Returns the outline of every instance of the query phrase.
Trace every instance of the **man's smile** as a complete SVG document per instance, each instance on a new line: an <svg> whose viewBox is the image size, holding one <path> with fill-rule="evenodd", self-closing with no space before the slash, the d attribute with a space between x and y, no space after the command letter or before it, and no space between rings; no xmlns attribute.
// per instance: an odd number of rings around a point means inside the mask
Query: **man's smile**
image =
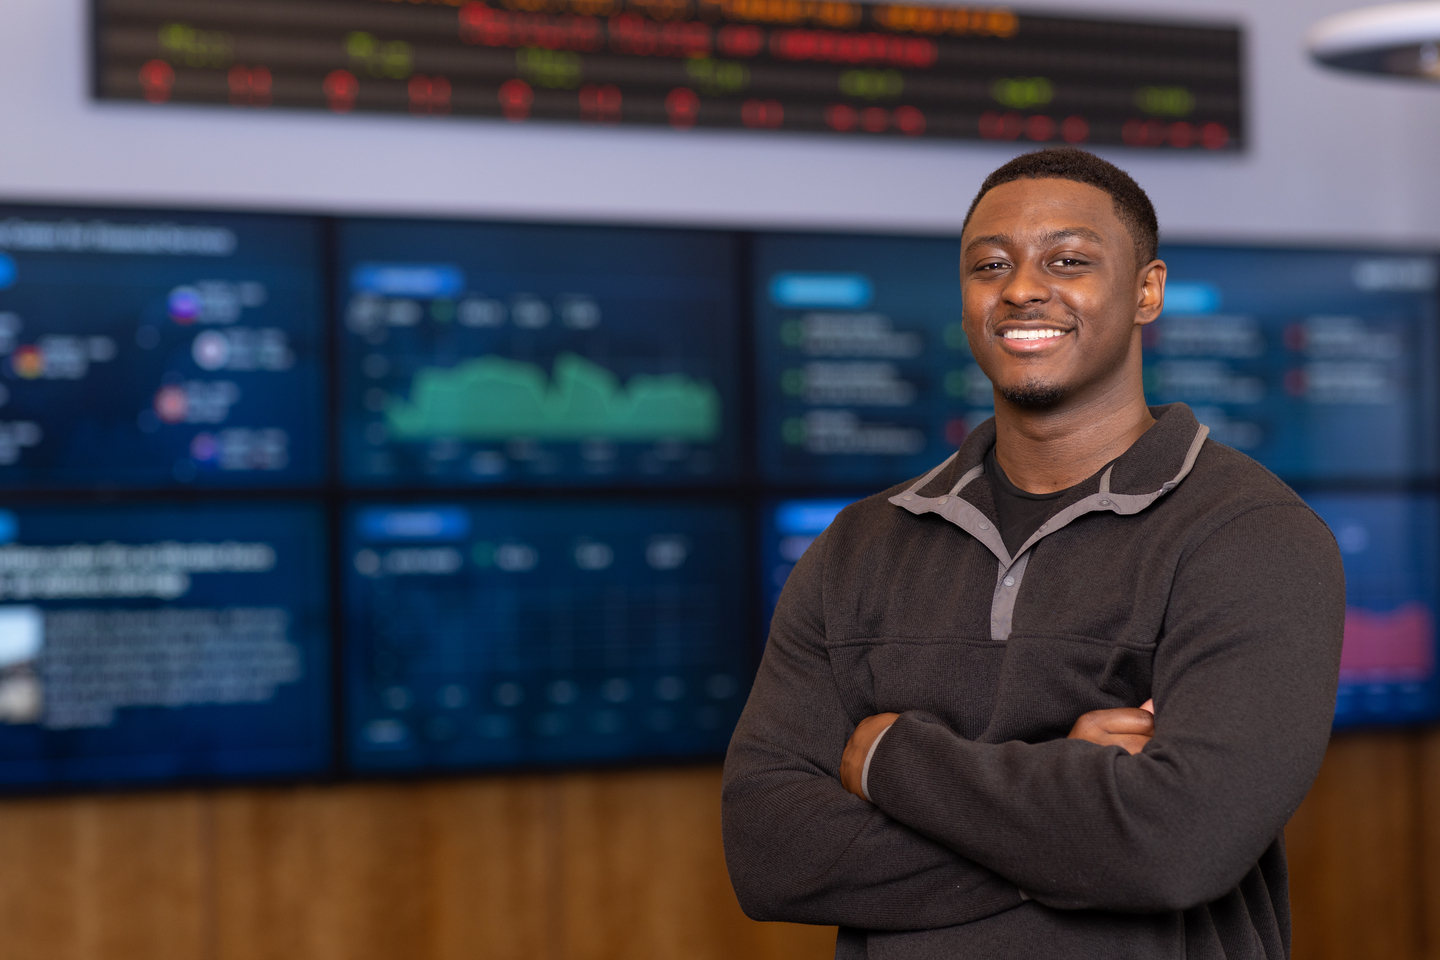
<svg viewBox="0 0 1440 960"><path fill-rule="evenodd" d="M1000 323L995 332L1002 345L1002 349L1011 354L1030 354L1048 351L1064 339L1072 330L1060 327L1047 325L1036 325L1033 320L1028 323L1021 323L1011 320Z"/></svg>
<svg viewBox="0 0 1440 960"><path fill-rule="evenodd" d="M1051 328L1043 328L1041 329L1010 329L1003 332L1002 336L1008 340L1043 340L1063 336L1067 331Z"/></svg>

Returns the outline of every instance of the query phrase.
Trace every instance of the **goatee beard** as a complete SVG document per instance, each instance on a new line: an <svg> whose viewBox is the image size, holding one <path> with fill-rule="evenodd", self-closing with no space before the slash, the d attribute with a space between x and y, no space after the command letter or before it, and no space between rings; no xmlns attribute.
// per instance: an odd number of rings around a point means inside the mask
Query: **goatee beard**
<svg viewBox="0 0 1440 960"><path fill-rule="evenodd" d="M1064 389L1054 384L1037 381L1029 381L1012 387L1000 388L1000 394L1006 401L1015 406L1031 409L1041 409L1053 406L1064 398Z"/></svg>

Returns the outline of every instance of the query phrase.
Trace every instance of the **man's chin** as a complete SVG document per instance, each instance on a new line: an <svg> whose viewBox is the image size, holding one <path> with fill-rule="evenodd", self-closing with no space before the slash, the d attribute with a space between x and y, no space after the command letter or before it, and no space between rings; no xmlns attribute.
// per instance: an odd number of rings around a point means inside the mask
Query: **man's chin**
<svg viewBox="0 0 1440 960"><path fill-rule="evenodd" d="M1027 409L1043 410L1057 406L1065 397L1065 390L1057 384L1031 381L1014 386L1000 388L1000 394L1011 405Z"/></svg>

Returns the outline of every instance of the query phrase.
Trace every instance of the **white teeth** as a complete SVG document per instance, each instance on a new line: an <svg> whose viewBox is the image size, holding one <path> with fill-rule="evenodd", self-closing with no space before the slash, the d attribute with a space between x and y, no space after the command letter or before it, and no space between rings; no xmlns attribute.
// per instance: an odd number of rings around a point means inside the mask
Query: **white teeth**
<svg viewBox="0 0 1440 960"><path fill-rule="evenodd" d="M1007 339L1024 340L1036 340L1054 338L1064 335L1065 331L1054 329L1012 329L1004 332L1003 336Z"/></svg>

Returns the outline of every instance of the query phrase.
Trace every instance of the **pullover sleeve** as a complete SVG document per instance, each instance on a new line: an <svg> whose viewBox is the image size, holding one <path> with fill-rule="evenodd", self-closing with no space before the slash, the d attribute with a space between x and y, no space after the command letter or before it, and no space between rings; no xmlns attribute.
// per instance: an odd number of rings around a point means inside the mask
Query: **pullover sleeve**
<svg viewBox="0 0 1440 960"><path fill-rule="evenodd" d="M1304 504L1287 502L1255 507L1219 526L1180 559L1155 656L1152 690L1156 707L1155 736L1138 755L1077 740L988 744L966 741L923 712L902 713L873 755L868 784L872 800L887 815L1017 883L1030 896L1049 907L1143 913L1184 910L1216 899L1235 887L1278 834L1303 799L1322 761L1332 722L1344 617L1344 578L1338 550L1327 528Z"/></svg>
<svg viewBox="0 0 1440 960"><path fill-rule="evenodd" d="M891 930L931 929L969 922L1019 905L1022 899L1015 885L943 845L901 824L841 787L839 761L855 723L843 709L824 645L822 584L826 536L822 534L794 567L780 600L759 673L726 758L722 799L722 823L727 864L741 906L751 918Z"/></svg>

